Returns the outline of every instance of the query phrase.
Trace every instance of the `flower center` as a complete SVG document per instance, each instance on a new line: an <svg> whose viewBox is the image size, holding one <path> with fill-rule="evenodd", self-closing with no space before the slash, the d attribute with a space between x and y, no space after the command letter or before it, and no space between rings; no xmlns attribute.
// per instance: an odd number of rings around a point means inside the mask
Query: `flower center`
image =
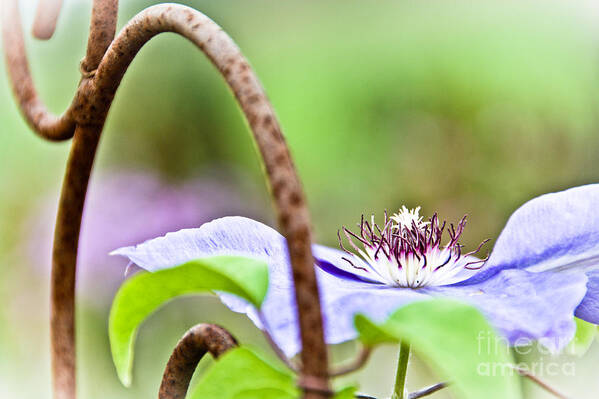
<svg viewBox="0 0 599 399"><path fill-rule="evenodd" d="M483 241L474 251L465 254L461 253L462 245L458 242L466 223L465 215L456 226L450 224L446 230L446 222L440 223L436 213L426 222L420 215L420 207L410 210L404 206L389 218L386 211L383 227L376 224L373 215L369 224L362 215L358 235L343 226L343 231L353 251L348 251L343 245L340 234L338 234L340 247L351 256L345 259L353 267L367 273L368 277L390 286L416 288L428 286L438 286L451 284L465 279L472 275L468 271L479 270L487 259L480 260L474 256L488 240ZM449 239L445 246L441 244L444 232L448 233ZM365 261L366 267L361 266Z"/></svg>

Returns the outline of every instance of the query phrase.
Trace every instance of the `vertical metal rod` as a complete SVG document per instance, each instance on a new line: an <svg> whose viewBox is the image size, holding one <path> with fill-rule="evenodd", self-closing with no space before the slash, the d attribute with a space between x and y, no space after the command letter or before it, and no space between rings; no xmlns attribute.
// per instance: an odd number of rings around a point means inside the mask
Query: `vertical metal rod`
<svg viewBox="0 0 599 399"><path fill-rule="evenodd" d="M75 288L77 253L80 228L83 209L88 183L102 127L101 125L90 125L88 126L77 126L72 144L60 197L54 239L51 279L51 320L50 325L52 376L54 399L76 399L76 365L75 330Z"/></svg>

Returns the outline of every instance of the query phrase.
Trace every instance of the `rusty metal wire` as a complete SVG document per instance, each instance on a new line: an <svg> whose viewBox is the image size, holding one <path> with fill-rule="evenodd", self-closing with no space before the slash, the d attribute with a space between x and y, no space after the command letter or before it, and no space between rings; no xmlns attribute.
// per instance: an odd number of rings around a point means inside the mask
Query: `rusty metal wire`
<svg viewBox="0 0 599 399"><path fill-rule="evenodd" d="M105 120L117 89L129 65L142 46L154 36L163 32L173 32L187 38L200 48L222 74L238 101L247 119L263 161L282 233L287 239L293 274L303 350L301 356L301 380L310 382L304 398L323 398L329 396L327 351L324 338L319 298L311 251L311 232L310 219L302 187L274 112L256 76L234 42L218 25L196 10L178 4L167 4L150 7L132 18L113 41L117 6L116 0L94 0L87 54L81 66L83 77L71 106L61 118L52 117L37 97L28 68L16 0L7 0L9 12L4 17L12 20L3 24L7 61L15 95L28 122L39 135L50 140L62 140L74 137L62 190L56 226L53 256L51 307L51 326L54 399L75 399L75 385L74 296L77 244L84 200L96 149Z"/></svg>
<svg viewBox="0 0 599 399"><path fill-rule="evenodd" d="M158 399L184 399L186 395L190 382L197 365L201 359L206 353L210 353L213 357L217 358L229 350L237 346L237 342L233 336L225 329L219 326L211 324L199 324L190 329L177 344L166 366L159 391Z"/></svg>
<svg viewBox="0 0 599 399"><path fill-rule="evenodd" d="M41 137L53 141L59 141L68 139L72 137L75 129L75 124L68 111L58 117L49 112L37 94L30 71L26 53L17 0L1 0L2 10L3 44L7 69L14 94L17 99L21 112L33 131Z"/></svg>
<svg viewBox="0 0 599 399"><path fill-rule="evenodd" d="M40 0L38 4L32 30L32 33L35 38L42 40L47 40L51 38L55 31L63 0Z"/></svg>
<svg viewBox="0 0 599 399"><path fill-rule="evenodd" d="M73 113L78 124L102 124L121 80L127 68L141 47L154 36L163 32L174 32L186 37L200 48L222 74L235 95L247 119L265 165L282 233L287 238L295 285L303 349L301 359L303 367L302 373L319 382L324 390L328 389L327 376L327 354L324 340L319 299L311 251L311 231L309 215L302 188L274 112L257 78L238 48L227 34L211 20L197 11L185 6L170 4L150 7L137 15L124 27L108 49L93 78L83 82L76 98Z"/></svg>
<svg viewBox="0 0 599 399"><path fill-rule="evenodd" d="M77 252L81 221L87 187L102 127L101 125L77 125L68 161L60 197L54 237L51 278L51 320L50 324L52 372L54 399L74 399L76 395L76 376L75 317L75 285Z"/></svg>
<svg viewBox="0 0 599 399"><path fill-rule="evenodd" d="M86 55L81 64L81 69L88 74L93 72L98 66L115 36L118 10L118 0L105 0L101 1L93 1L92 14L90 25L90 34L88 40Z"/></svg>

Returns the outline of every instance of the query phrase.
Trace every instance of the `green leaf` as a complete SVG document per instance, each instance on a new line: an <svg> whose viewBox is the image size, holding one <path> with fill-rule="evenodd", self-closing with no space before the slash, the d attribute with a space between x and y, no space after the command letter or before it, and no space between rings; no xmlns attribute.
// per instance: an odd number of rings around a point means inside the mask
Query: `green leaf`
<svg viewBox="0 0 599 399"><path fill-rule="evenodd" d="M235 256L218 256L190 261L180 266L151 273L140 273L127 280L118 291L112 305L109 321L109 337L113 359L121 382L126 386L130 386L134 343L140 324L150 315L167 302L177 296L218 291L222 291L238 295L258 307L262 304L268 288L268 267L263 261Z"/></svg>
<svg viewBox="0 0 599 399"><path fill-rule="evenodd" d="M333 399L354 399L356 394L356 390L357 390L355 386L350 386L341 389L337 391L333 397Z"/></svg>
<svg viewBox="0 0 599 399"><path fill-rule="evenodd" d="M591 345L597 333L596 325L590 323L578 318L575 318L576 326L576 331L575 335L573 339L569 344L566 350L567 353L579 356L583 356L587 352Z"/></svg>
<svg viewBox="0 0 599 399"><path fill-rule="evenodd" d="M201 378L198 384L187 394L187 399L299 399L302 395L296 384L296 376L288 370L277 366L269 362L250 348L242 346L229 351L219 358ZM356 388L351 385L336 392L333 399L351 399L355 397Z"/></svg>
<svg viewBox="0 0 599 399"><path fill-rule="evenodd" d="M235 395L231 398L240 399L272 399L298 399L300 394L292 394L286 391L281 390L276 388L263 388L261 389L249 390Z"/></svg>
<svg viewBox="0 0 599 399"><path fill-rule="evenodd" d="M430 365L441 378L451 382L450 388L462 399L490 399L521 398L519 380L515 372L510 367L513 363L509 349L504 339L499 338L479 311L471 306L450 300L435 299L430 301L416 302L401 308L392 314L384 323L377 325L363 315L356 315L355 324L362 341L367 345L371 345L388 342L406 341L410 343L414 351Z"/></svg>
<svg viewBox="0 0 599 399"><path fill-rule="evenodd" d="M360 341L364 343L364 345L372 347L380 344L391 343L395 343L399 342L397 337L385 330L382 325L380 326L375 323L362 314L357 314L354 318L354 324L359 334Z"/></svg>
<svg viewBox="0 0 599 399"><path fill-rule="evenodd" d="M295 379L291 372L277 368L264 360L254 352L246 347L240 347L229 351L216 361L202 377L199 382L188 395L188 399L293 399L300 398L300 393L295 384Z"/></svg>

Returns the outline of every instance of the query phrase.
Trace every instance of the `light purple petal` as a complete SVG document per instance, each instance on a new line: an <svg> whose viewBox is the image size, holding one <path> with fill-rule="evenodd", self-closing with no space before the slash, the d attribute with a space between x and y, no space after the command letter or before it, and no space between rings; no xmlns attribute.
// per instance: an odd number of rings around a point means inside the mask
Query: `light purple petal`
<svg viewBox="0 0 599 399"><path fill-rule="evenodd" d="M315 244L313 247L313 255L321 269L342 279L356 280L360 280L377 284L382 283L379 277L368 264L358 257L347 253L337 249ZM350 264L348 260L352 262Z"/></svg>
<svg viewBox="0 0 599 399"><path fill-rule="evenodd" d="M513 344L523 344L528 340L538 340L545 346L554 351L562 349L574 337L575 329L573 313L585 294L587 278L583 272L566 274L549 272L537 273L513 269L502 271L491 278L475 285L428 288L424 289L432 295L445 296L463 300L479 308L492 324L496 328Z"/></svg>
<svg viewBox="0 0 599 399"><path fill-rule="evenodd" d="M190 260L211 256L224 255L233 255L250 257L267 261L269 268L269 291L263 307L265 312L275 305L283 318L291 317L288 310L293 303L291 295L291 282L288 256L284 237L275 230L259 222L243 217L224 217L205 224L198 228L179 230L134 246L116 249L111 254L124 256L137 265L149 271L155 271L179 265ZM220 299L233 311L247 314L258 327L263 328L254 307L236 296L219 292ZM267 299L273 296L277 297L276 303ZM274 322L275 327L280 322Z"/></svg>
<svg viewBox="0 0 599 399"><path fill-rule="evenodd" d="M261 309L268 324L268 329L275 340L289 356L300 351L299 335L293 287L285 238L275 230L259 222L244 217L227 217L218 219L194 229L186 229L144 242L138 245L117 249L111 254L124 256L139 266L150 271L154 271L175 266L190 260L214 255L237 255L261 259L267 262L269 267L269 289ZM342 279L317 268L318 279L321 287L321 292L325 291L334 296L338 289L368 286L359 279ZM235 296L219 292L220 299L233 311L247 314L259 328L264 327L255 309L245 301ZM314 246L314 252L318 262L318 255L327 258L321 262L335 262L335 250L320 246Z"/></svg>
<svg viewBox="0 0 599 399"><path fill-rule="evenodd" d="M331 344L342 342L356 338L356 333L353 327L353 314L363 313L377 321L382 321L398 308L414 301L435 297L446 297L466 302L478 308L489 320L492 325L512 344L521 345L538 339L545 347L557 352L570 342L575 332L573 313L586 291L586 276L582 273L570 273L566 281L561 273L534 273L521 270L506 270L479 284L460 287L433 287L417 289L397 288L363 283L348 288L348 282L331 290L328 282L320 278L321 287L326 286L322 300L327 342Z"/></svg>
<svg viewBox="0 0 599 399"><path fill-rule="evenodd" d="M504 269L515 268L538 272L549 270L590 270L599 267L599 197L599 183L572 188L564 191L542 195L526 203L514 212L497 240L489 260L482 271L466 283L479 282Z"/></svg>
<svg viewBox="0 0 599 399"><path fill-rule="evenodd" d="M595 324L599 324L599 271L594 270L586 273L588 278L587 287L587 293L582 301L576 310L575 315L584 320Z"/></svg>
<svg viewBox="0 0 599 399"><path fill-rule="evenodd" d="M284 268L287 273L288 257L284 239L277 231L261 223L248 218L233 216L216 219L197 228L179 230L134 246L125 247L115 250L110 254L125 256L140 267L150 271L155 271L172 267L197 258L218 255L233 255L246 256L269 261L272 270L277 271Z"/></svg>

